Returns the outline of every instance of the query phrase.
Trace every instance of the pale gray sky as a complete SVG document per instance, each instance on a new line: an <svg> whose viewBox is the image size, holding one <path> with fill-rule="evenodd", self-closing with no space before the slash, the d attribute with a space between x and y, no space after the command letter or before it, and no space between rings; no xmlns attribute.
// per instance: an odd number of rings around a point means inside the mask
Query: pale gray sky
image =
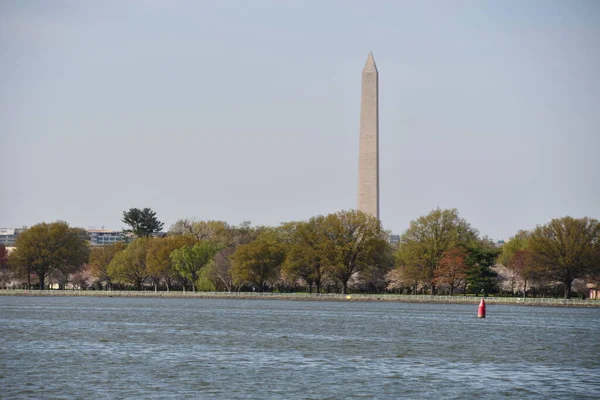
<svg viewBox="0 0 600 400"><path fill-rule="evenodd" d="M386 228L400 234L412 220L436 207L456 208L472 225L493 238L505 238L563 215L600 217L600 1L326 1L225 1L5 1L0 1L0 157L2 161L0 227L16 227L60 219L76 226L119 229L122 211L131 207L152 207L167 227L179 218L220 219L236 225L244 220L272 225L356 206L360 76L368 51L373 51L380 74L380 149L381 217Z"/></svg>

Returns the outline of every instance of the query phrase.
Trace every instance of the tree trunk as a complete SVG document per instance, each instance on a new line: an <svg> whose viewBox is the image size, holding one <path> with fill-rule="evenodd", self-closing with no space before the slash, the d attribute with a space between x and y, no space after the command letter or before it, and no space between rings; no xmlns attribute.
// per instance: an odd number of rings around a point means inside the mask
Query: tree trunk
<svg viewBox="0 0 600 400"><path fill-rule="evenodd" d="M321 285L320 281L316 281L315 283L316 289L315 289L317 294L320 294L321 290Z"/></svg>
<svg viewBox="0 0 600 400"><path fill-rule="evenodd" d="M453 295L454 286L452 285L450 285L450 296L454 296Z"/></svg>
<svg viewBox="0 0 600 400"><path fill-rule="evenodd" d="M413 295L417 295L417 293L418 281L415 281L413 291Z"/></svg>
<svg viewBox="0 0 600 400"><path fill-rule="evenodd" d="M344 281L343 284L342 290L342 294L347 294L347 281Z"/></svg>
<svg viewBox="0 0 600 400"><path fill-rule="evenodd" d="M571 287L570 283L565 283L564 286L564 298L566 299L570 299L571 295L571 290L570 292Z"/></svg>
<svg viewBox="0 0 600 400"><path fill-rule="evenodd" d="M40 284L40 290L44 290L45 281L45 277L44 274L39 274L38 276Z"/></svg>
<svg viewBox="0 0 600 400"><path fill-rule="evenodd" d="M436 293L436 285L433 283L431 283L431 295L435 295Z"/></svg>
<svg viewBox="0 0 600 400"><path fill-rule="evenodd" d="M27 290L31 290L31 275L30 268L28 265L27 270Z"/></svg>
<svg viewBox="0 0 600 400"><path fill-rule="evenodd" d="M195 292L196 292L195 282L193 280L192 285L192 291Z"/></svg>

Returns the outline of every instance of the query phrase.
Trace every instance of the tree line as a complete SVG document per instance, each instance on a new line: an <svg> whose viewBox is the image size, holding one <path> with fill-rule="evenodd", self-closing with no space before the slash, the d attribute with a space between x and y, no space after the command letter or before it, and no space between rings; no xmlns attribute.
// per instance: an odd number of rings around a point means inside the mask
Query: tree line
<svg viewBox="0 0 600 400"><path fill-rule="evenodd" d="M570 297L575 282L596 283L600 282L600 224L596 219L566 217L553 220L530 231L519 231L501 249L476 230L454 209L435 209L411 222L397 244L390 244L390 233L385 231L378 219L359 211L349 210L311 218L305 221L286 222L276 227L252 226L248 221L234 227L222 221L198 221L194 219L182 219L173 224L165 235L156 235L164 228L153 210L133 208L124 212L122 221L131 228L125 230L128 240L106 246L90 246L84 229L70 227L66 222L40 223L22 232L17 238L16 249L9 255L0 247L0 279L5 287L9 282L44 289L48 280L64 288L67 283L82 289L127 289L235 291L277 291L401 293L456 294L556 295L559 289L565 298Z"/></svg>

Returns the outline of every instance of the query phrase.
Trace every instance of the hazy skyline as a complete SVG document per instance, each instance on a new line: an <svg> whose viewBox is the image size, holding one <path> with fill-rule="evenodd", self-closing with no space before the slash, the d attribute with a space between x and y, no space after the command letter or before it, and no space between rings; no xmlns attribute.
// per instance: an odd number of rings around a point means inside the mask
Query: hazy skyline
<svg viewBox="0 0 600 400"><path fill-rule="evenodd" d="M176 219L190 217L271 225L356 207L361 72L369 51L373 51L379 72L380 106L380 184L381 218L385 228L401 234L411 221L437 207L456 208L474 227L493 238L504 238L564 215L600 217L600 4L596 1L371 1L143 1L4 1L0 3L0 153L3 167L0 202L0 227L17 227L62 219L75 226L120 229L122 212L132 207L151 207L167 229Z"/></svg>

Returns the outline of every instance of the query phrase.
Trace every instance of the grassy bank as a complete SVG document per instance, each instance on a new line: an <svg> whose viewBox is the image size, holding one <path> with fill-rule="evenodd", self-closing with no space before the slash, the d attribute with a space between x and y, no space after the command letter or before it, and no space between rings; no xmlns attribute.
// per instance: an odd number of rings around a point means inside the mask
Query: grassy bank
<svg viewBox="0 0 600 400"><path fill-rule="evenodd" d="M400 295L388 294L352 294L348 295L336 294L283 293L233 292L183 292L173 291L169 292L139 291L92 291L70 290L0 290L0 295L15 296L78 296L101 297L134 297L157 298L172 298L251 299L288 300L327 301L381 301L394 302L474 304L478 304L483 297L463 296ZM487 304L525 305L534 306L585 307L600 307L600 300L538 298L494 297L488 297L484 299Z"/></svg>

